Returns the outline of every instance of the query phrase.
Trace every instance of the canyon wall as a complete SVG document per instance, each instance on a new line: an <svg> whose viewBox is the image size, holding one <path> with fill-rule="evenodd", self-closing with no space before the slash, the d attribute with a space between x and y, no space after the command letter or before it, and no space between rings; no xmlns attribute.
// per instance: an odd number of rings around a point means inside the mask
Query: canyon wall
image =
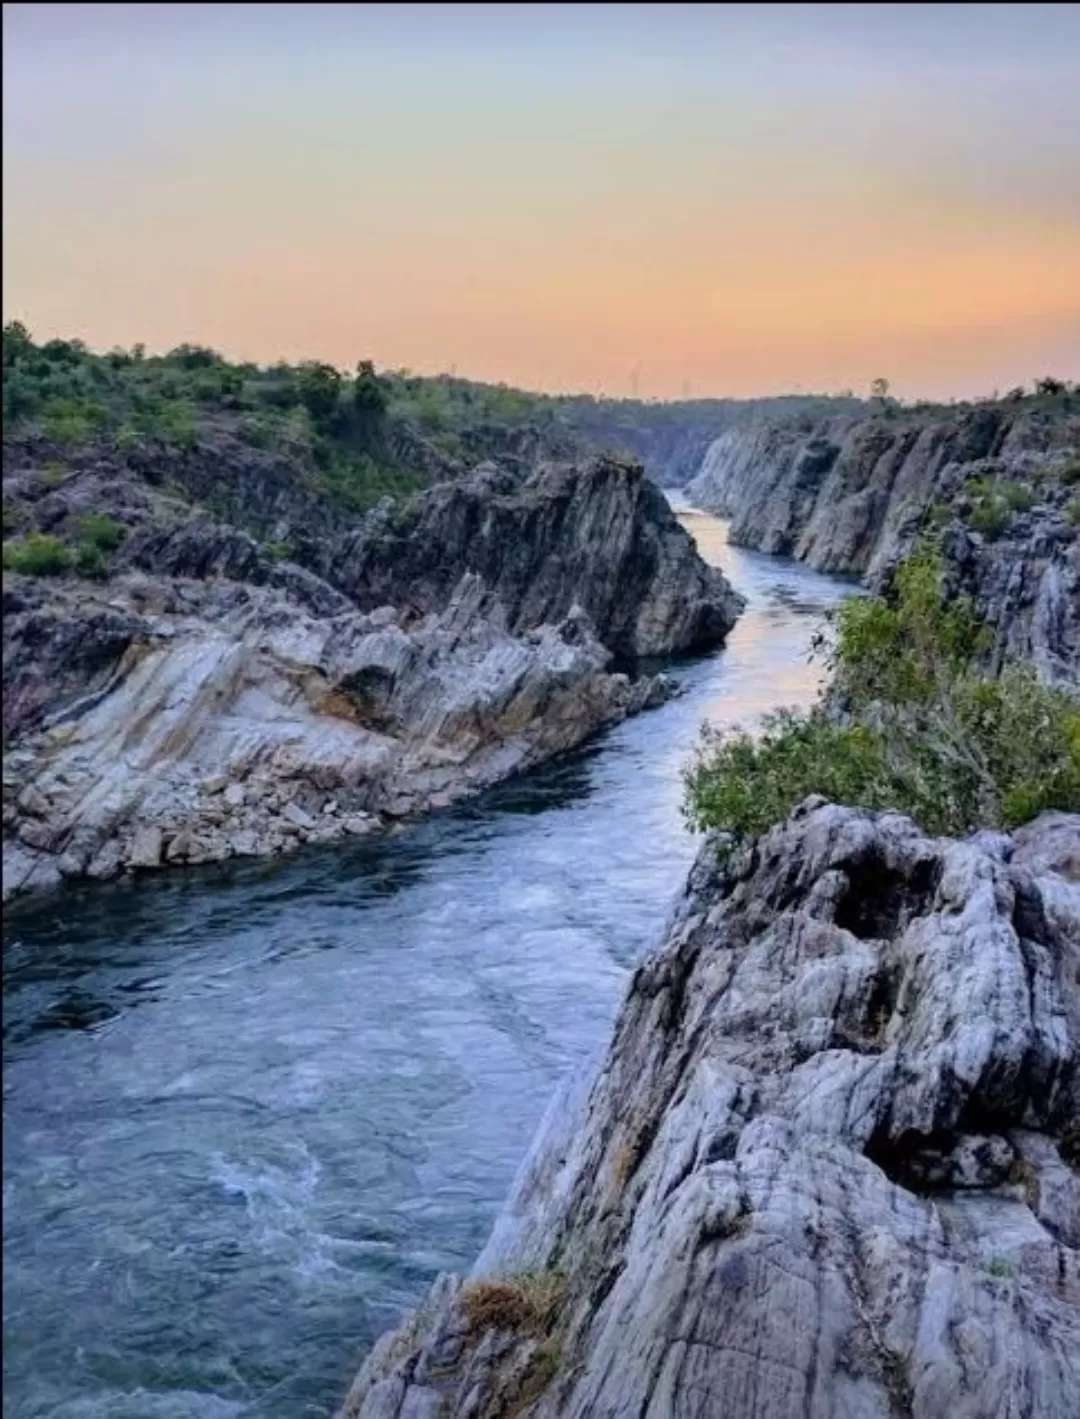
<svg viewBox="0 0 1080 1419"><path fill-rule="evenodd" d="M859 575L874 589L885 585L893 568L928 530L940 532L955 591L971 595L994 634L993 660L1030 659L1048 680L1068 684L1080 683L1080 414L1065 397L1052 402L1004 402L955 411L895 410L869 417L771 419L725 433L710 448L686 494L698 507L731 519L730 536L736 544L797 558L820 570Z"/></svg>

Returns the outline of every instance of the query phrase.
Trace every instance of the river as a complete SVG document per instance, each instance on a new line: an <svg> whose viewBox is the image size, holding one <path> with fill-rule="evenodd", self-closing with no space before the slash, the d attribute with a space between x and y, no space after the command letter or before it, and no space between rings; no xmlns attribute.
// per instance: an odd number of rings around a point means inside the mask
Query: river
<svg viewBox="0 0 1080 1419"><path fill-rule="evenodd" d="M794 564L728 547L721 521L681 510L705 558L722 565L749 605L722 652L677 666L682 696L607 732L581 752L390 838L304 852L285 862L245 862L75 889L8 913L4 989L4 1416L34 1419L328 1419L374 1336L414 1303L438 1270L467 1268L477 1254L556 1081L605 1044L630 968L659 937L696 847L680 818L681 772L703 720L750 723L765 709L809 702L822 674L807 655L824 610L852 588Z"/></svg>

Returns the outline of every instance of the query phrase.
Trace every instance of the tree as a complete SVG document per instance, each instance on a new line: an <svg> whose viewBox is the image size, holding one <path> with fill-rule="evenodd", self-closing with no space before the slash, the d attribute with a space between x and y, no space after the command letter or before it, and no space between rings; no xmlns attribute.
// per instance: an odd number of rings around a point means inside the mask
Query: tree
<svg viewBox="0 0 1080 1419"><path fill-rule="evenodd" d="M26 326L21 321L11 321L3 327L3 365L7 367L15 364L32 350L33 346L31 338Z"/></svg>
<svg viewBox="0 0 1080 1419"><path fill-rule="evenodd" d="M686 771L686 813L697 828L719 828L736 840L763 832L811 793L869 809L896 809L913 816L927 832L962 834L980 827L1015 827L1047 809L1080 810L1080 699L1041 683L1030 668L1011 667L994 677L982 665L989 638L968 603L947 594L940 553L927 545L898 569L890 597L850 598L838 611L832 699L803 714L788 711L766 717L762 734L706 735L696 760Z"/></svg>
<svg viewBox="0 0 1080 1419"><path fill-rule="evenodd" d="M373 361L361 359L356 368L356 376L353 387L353 399L357 434L362 444L369 449L374 448L381 440L383 425L388 403L385 383L376 373Z"/></svg>
<svg viewBox="0 0 1080 1419"><path fill-rule="evenodd" d="M332 366L319 362L308 362L301 366L298 387L300 399L315 423L324 427L333 422L339 407L342 379L340 373Z"/></svg>
<svg viewBox="0 0 1080 1419"><path fill-rule="evenodd" d="M222 363L222 355L208 347L184 343L171 350L166 357L170 363L178 364L186 370L207 369Z"/></svg>
<svg viewBox="0 0 1080 1419"><path fill-rule="evenodd" d="M1048 376L1036 381L1035 388L1036 394L1044 396L1056 396L1065 392L1066 388L1064 382Z"/></svg>
<svg viewBox="0 0 1080 1419"><path fill-rule="evenodd" d="M53 364L65 366L75 366L87 355L87 348L84 341L78 339L66 340L56 338L46 342L41 348L41 354L48 361Z"/></svg>
<svg viewBox="0 0 1080 1419"><path fill-rule="evenodd" d="M873 380L871 384L871 394L873 398L878 399L883 405L887 400L890 387L888 379L882 377L878 377Z"/></svg>

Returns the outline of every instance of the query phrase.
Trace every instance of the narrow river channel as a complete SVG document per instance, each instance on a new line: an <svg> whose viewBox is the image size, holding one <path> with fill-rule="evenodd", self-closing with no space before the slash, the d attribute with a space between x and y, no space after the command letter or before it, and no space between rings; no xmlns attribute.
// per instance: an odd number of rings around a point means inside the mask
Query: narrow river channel
<svg viewBox="0 0 1080 1419"><path fill-rule="evenodd" d="M680 820L681 772L703 720L750 723L766 709L809 702L822 672L807 656L824 611L852 587L794 564L728 547L723 522L682 511L701 548L748 598L747 610L721 653L677 666L682 696L609 732L578 754L387 840L303 853L284 863L242 863L76 889L8 914L4 969L4 1415L16 1419L327 1419L375 1335L415 1301L438 1270L468 1268L481 1244L556 1081L605 1043L631 966L658 938L696 847Z"/></svg>

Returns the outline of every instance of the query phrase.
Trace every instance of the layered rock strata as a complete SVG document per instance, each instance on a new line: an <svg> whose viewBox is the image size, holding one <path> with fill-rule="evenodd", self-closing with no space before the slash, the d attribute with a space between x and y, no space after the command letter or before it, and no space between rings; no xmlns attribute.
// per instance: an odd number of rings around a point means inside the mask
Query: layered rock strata
<svg viewBox="0 0 1080 1419"><path fill-rule="evenodd" d="M436 486L400 509L385 507L331 538L309 539L307 568L142 481L112 481L93 467L56 485L20 471L4 490L39 531L75 536L89 514L106 508L124 531L105 582L4 573L5 896L75 877L291 850L301 841L322 842L446 804L572 747L601 727L662 699L672 687L664 677L629 675L615 666L616 654L666 653L720 643L742 604L718 572L706 566L639 468L602 459L585 467L509 472L488 465L452 487Z"/></svg>

